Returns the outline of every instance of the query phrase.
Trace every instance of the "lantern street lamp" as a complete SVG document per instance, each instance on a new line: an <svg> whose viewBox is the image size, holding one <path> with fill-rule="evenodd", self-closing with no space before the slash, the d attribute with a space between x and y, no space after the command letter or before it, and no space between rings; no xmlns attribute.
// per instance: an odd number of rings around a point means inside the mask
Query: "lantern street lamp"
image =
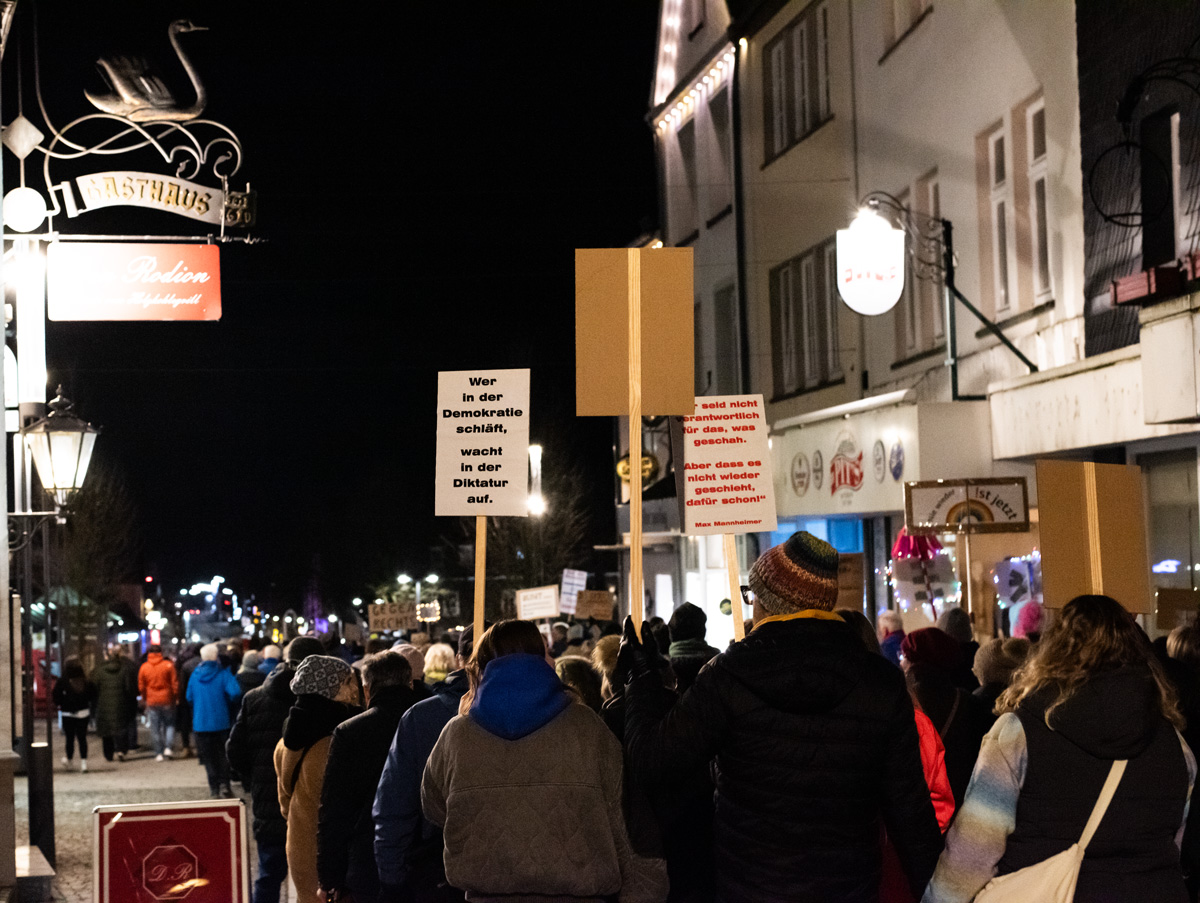
<svg viewBox="0 0 1200 903"><path fill-rule="evenodd" d="M71 402L63 396L60 384L55 398L49 402L50 415L23 430L25 442L30 452L41 484L54 497L56 508L60 511L65 508L71 495L83 486L91 459L99 430L74 414Z"/></svg>

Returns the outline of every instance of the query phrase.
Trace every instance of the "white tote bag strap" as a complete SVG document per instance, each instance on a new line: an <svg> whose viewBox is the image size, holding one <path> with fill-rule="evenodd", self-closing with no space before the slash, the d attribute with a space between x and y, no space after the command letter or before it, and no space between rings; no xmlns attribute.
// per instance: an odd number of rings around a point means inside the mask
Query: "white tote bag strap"
<svg viewBox="0 0 1200 903"><path fill-rule="evenodd" d="M1098 799L1086 824L1078 844L1080 855L1084 853L1101 822L1121 780L1127 764L1127 760L1115 760L1112 765Z"/></svg>

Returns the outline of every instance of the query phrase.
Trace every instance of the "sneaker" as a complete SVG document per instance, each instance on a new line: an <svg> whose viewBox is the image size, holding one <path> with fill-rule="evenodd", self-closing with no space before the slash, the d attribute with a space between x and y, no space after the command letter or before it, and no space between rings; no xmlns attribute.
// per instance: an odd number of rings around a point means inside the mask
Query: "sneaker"
<svg viewBox="0 0 1200 903"><path fill-rule="evenodd" d="M88 773L88 765L87 760L82 760L81 763L80 773Z"/></svg>
<svg viewBox="0 0 1200 903"><path fill-rule="evenodd" d="M126 754L122 752L117 752L116 755L117 761L124 762L126 758Z"/></svg>
<svg viewBox="0 0 1200 903"><path fill-rule="evenodd" d="M69 768L71 764L71 760L64 756L60 760L63 766Z"/></svg>
<svg viewBox="0 0 1200 903"><path fill-rule="evenodd" d="M171 748L166 748L164 752L165 757L169 759L174 757L174 754Z"/></svg>
<svg viewBox="0 0 1200 903"><path fill-rule="evenodd" d="M225 785L221 787L220 793L220 797L227 799L232 799L236 797L229 785Z"/></svg>
<svg viewBox="0 0 1200 903"><path fill-rule="evenodd" d="M160 762L164 761L164 755L159 753L156 757L156 762Z"/></svg>

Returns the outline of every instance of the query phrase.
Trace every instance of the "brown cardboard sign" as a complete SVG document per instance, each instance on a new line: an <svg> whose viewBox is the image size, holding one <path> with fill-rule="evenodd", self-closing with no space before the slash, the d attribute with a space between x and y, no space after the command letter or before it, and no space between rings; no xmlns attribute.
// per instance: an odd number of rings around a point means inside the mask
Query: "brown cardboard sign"
<svg viewBox="0 0 1200 903"><path fill-rule="evenodd" d="M631 284L640 286L641 378L642 410L645 415L691 415L694 409L693 288L693 253L691 248L621 249L577 249L575 253L576 289L576 384L578 416L616 416L629 414L630 386L628 342ZM640 279L631 279L631 260L639 269Z"/></svg>
<svg viewBox="0 0 1200 903"><path fill-rule="evenodd" d="M614 598L608 591L580 590L577 595L575 618L579 620L590 618L602 621L608 621L613 619Z"/></svg>
<svg viewBox="0 0 1200 903"><path fill-rule="evenodd" d="M1106 594L1134 613L1147 613L1153 610L1142 473L1139 467L1046 459L1036 461L1037 475L1044 602L1048 608L1061 608L1078 594Z"/></svg>

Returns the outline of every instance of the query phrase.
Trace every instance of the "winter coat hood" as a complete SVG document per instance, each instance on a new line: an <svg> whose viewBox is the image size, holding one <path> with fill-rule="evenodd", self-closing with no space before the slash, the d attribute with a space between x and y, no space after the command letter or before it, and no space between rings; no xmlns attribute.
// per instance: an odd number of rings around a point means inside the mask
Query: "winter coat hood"
<svg viewBox="0 0 1200 903"><path fill-rule="evenodd" d="M551 721L572 703L572 699L550 665L540 656L523 653L516 653L495 659L487 665L470 710L470 718L490 733L506 740L516 740L531 734Z"/></svg>
<svg viewBox="0 0 1200 903"><path fill-rule="evenodd" d="M1102 759L1134 759L1146 750L1153 740L1161 718L1157 685L1147 665L1133 665L1097 674L1080 687L1074 695L1050 712L1049 727L1090 755ZM1021 705L1041 714L1054 702L1056 691L1049 689L1036 694Z"/></svg>
<svg viewBox="0 0 1200 903"><path fill-rule="evenodd" d="M203 661L196 669L192 676L192 680L197 680L203 683L210 683L218 678L221 672L228 670L222 667L218 661L212 660Z"/></svg>
<svg viewBox="0 0 1200 903"><path fill-rule="evenodd" d="M162 653L152 652L147 654L146 662L152 665L156 665L163 661Z"/></svg>
<svg viewBox="0 0 1200 903"><path fill-rule="evenodd" d="M728 672L752 693L773 708L794 714L814 714L832 711L844 701L864 679L862 641L845 621L820 618L796 618L784 621L770 621L759 625L741 642L719 656L714 663Z"/></svg>
<svg viewBox="0 0 1200 903"><path fill-rule="evenodd" d="M301 750L330 735L339 724L363 711L360 707L343 703L315 694L300 694L292 707L283 728L283 741L286 748L293 750Z"/></svg>

